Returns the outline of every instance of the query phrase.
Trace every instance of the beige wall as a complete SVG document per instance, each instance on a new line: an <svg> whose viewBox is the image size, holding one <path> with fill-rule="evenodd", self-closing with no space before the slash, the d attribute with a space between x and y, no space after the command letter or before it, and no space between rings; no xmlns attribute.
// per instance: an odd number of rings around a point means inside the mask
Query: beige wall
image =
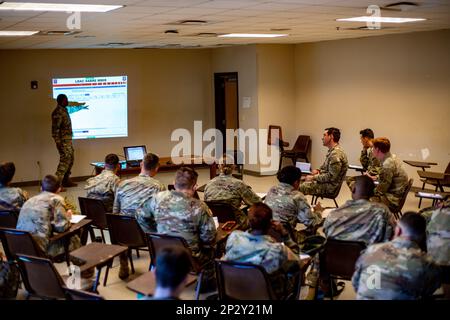
<svg viewBox="0 0 450 320"><path fill-rule="evenodd" d="M314 166L318 166L322 163L326 150L321 145L321 138L324 127L335 126L342 130L341 143L347 153L350 163L357 163L360 151L359 130L368 127L372 128L377 136L386 136L391 140L392 151L402 159L423 160L421 149L428 149L430 154L426 160L435 161L440 164L432 170L444 170L450 159L450 30L416 33L304 44L296 45L295 54L296 86L296 127L299 134L307 134L312 136L312 161ZM405 164L405 168L418 186L418 176L415 169Z"/></svg>
<svg viewBox="0 0 450 320"><path fill-rule="evenodd" d="M295 45L257 45L258 75L258 106L259 128L264 129L268 129L269 125L278 125L282 127L283 139L291 143L288 148L292 147L297 137L296 122L295 114L296 110L295 100L295 71L294 67L295 49ZM269 167L261 165L261 171L265 171L262 169ZM275 168L278 169L278 163Z"/></svg>
<svg viewBox="0 0 450 320"><path fill-rule="evenodd" d="M123 145L145 144L148 150L164 156L170 155L171 147L176 144L170 141L171 131L176 128L185 128L192 130L194 120L203 120L209 127L212 111L210 56L209 50L22 50L0 51L0 99L1 103L0 112L0 161L15 161L17 171L14 181L26 181L38 179L41 174L54 173L58 162L58 155L51 136L51 113L55 106L51 96L51 79L55 77L72 77L118 75L128 75L128 117L129 134L128 138L115 138L91 140L74 140L75 164L73 170L73 177L91 174L90 162L102 160L105 154L112 152L123 154ZM39 80L39 90L30 90L30 80ZM40 174L36 162L40 161L42 169Z"/></svg>
<svg viewBox="0 0 450 320"><path fill-rule="evenodd" d="M108 152L122 153L123 145L146 144L148 149L161 155L169 155L174 143L170 141L170 134L174 128L193 129L193 120L203 120L203 130L214 126L214 107L213 74L217 72L239 72L239 120L241 129L267 128L270 123L283 126L284 138L293 144L298 134L312 135L312 161L314 166L320 166L326 151L321 145L322 129L329 126L342 128L342 145L346 149L350 163L357 163L360 151L359 130L371 126L377 136L388 136L391 140L394 152L403 159L422 159L421 150L428 149L430 153L428 159L440 163L433 170L444 170L450 158L450 133L447 126L450 121L450 30L293 45L254 45L204 50L0 50L0 100L0 161L15 161L17 168L16 181L36 180L43 174L54 172L58 161L57 152L51 137L51 113L55 105L51 97L51 78L58 77L129 75L128 104L129 138L121 138L75 141L76 158L73 176L88 175L93 171L88 162L101 160ZM39 80L39 90L30 90L30 80ZM243 97L251 97L250 108L243 108ZM262 168L258 165L247 165L245 169L260 172ZM417 175L412 167L405 166L411 176L417 180ZM42 163L40 173L36 161Z"/></svg>
<svg viewBox="0 0 450 320"><path fill-rule="evenodd" d="M239 116L239 127L245 130L252 128L258 128L258 112L259 108L258 93L257 63L256 54L256 46L251 45L247 46L243 46L229 47L212 50L211 57L211 67L212 73L234 72L238 72ZM259 171L259 165L246 164L244 169L254 171ZM243 108L243 99L248 96L251 99L250 108ZM212 76L212 89L214 80ZM248 159L248 154L246 154L246 159ZM214 118L212 123L214 124Z"/></svg>

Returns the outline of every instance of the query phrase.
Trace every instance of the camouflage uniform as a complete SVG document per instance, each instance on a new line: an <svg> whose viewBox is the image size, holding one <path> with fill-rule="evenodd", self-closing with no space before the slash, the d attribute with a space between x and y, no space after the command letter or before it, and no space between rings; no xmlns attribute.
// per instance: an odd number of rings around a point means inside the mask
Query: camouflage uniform
<svg viewBox="0 0 450 320"><path fill-rule="evenodd" d="M40 248L49 256L54 257L60 254L64 253L64 245L62 241L58 241L49 243L49 238L53 236L53 232L63 232L69 229L71 225L70 220L67 215L65 202L61 196L54 193L44 191L37 195L31 198L25 203L20 212L17 225L17 229L30 232ZM81 246L79 236L73 236L70 241L69 250L75 250Z"/></svg>
<svg viewBox="0 0 450 320"><path fill-rule="evenodd" d="M288 292L292 292L293 286L292 280L287 277L287 272L292 270L292 268L299 266L299 259L297 255L291 254L297 259L289 261L288 256L289 248L280 243L275 242L269 235L253 235L247 232L237 230L232 232L227 240L226 249L226 253L223 260L250 263L262 266L269 275L274 292L278 298L285 296Z"/></svg>
<svg viewBox="0 0 450 320"><path fill-rule="evenodd" d="M121 181L117 187L117 190L115 196L113 209L113 213L117 213L135 216L137 208L159 191L165 190L165 186L157 180L147 175L141 173L136 177L127 180Z"/></svg>
<svg viewBox="0 0 450 320"><path fill-rule="evenodd" d="M140 225L145 232L155 232L184 238L191 249L192 255L201 265L208 264L205 268L205 282L214 278L214 253L216 242L216 230L212 214L210 210L205 203L197 199L190 197L183 193L175 190L167 191L159 192L145 202L137 211L137 219Z"/></svg>
<svg viewBox="0 0 450 320"><path fill-rule="evenodd" d="M388 152L382 162L382 168L379 175L379 183L375 189L375 196L371 200L385 203L389 208L393 212L397 211L401 199L408 184L408 176L403 168L400 160L394 155Z"/></svg>
<svg viewBox="0 0 450 320"><path fill-rule="evenodd" d="M260 197L254 193L250 186L246 185L243 181L235 178L231 175L226 175L222 173L208 182L205 188L204 197L204 201L224 201L239 209L243 201L247 206L250 206L261 201ZM244 212L238 209L239 215L235 218L241 226L248 226L248 219Z"/></svg>
<svg viewBox="0 0 450 320"><path fill-rule="evenodd" d="M75 107L76 109L72 107L63 107L58 105L52 113L52 136L55 141L60 156L60 160L57 168L56 175L62 179L66 179L69 177L74 160L74 151L72 143L72 136L73 136L71 120L69 114L78 111L81 107Z"/></svg>
<svg viewBox="0 0 450 320"><path fill-rule="evenodd" d="M392 214L384 204L371 202L365 199L349 200L342 206L330 212L324 223L323 231L328 238L351 241L362 241L369 245L376 243L389 241L392 236L395 226L395 222Z"/></svg>
<svg viewBox="0 0 450 320"><path fill-rule="evenodd" d="M0 211L4 210L7 211L14 211L18 213L25 202L28 198L28 193L20 188L16 188L4 186L0 184Z"/></svg>
<svg viewBox="0 0 450 320"><path fill-rule="evenodd" d="M2 253L0 251L0 300L5 299L14 299L16 298L20 281L20 276L19 271L17 265L13 262L3 261Z"/></svg>
<svg viewBox="0 0 450 320"><path fill-rule="evenodd" d="M332 195L339 189L348 169L348 163L347 156L339 144L334 147L329 149L324 162L320 169L320 173L313 176L313 181L309 182L305 182L301 184L299 190L306 195Z"/></svg>
<svg viewBox="0 0 450 320"><path fill-rule="evenodd" d="M433 294L436 289L440 287L440 270L432 261L430 256L423 252L416 243L404 238L398 237L391 241L386 243L372 245L365 250L357 261L352 279L352 283L357 295L357 299L394 300L411 300L424 298ZM378 274L379 284L377 288L377 278Z"/></svg>
<svg viewBox="0 0 450 320"><path fill-rule="evenodd" d="M427 226L427 249L428 253L436 264L443 266L450 266L450 200L447 200L441 208L430 209L423 213L422 216L430 216Z"/></svg>
<svg viewBox="0 0 450 320"><path fill-rule="evenodd" d="M298 222L306 226L310 229L321 223L322 219L320 214L314 212L304 196L300 191L294 190L292 185L285 183L279 183L278 185L271 188L267 194L264 203L268 205L273 211L273 220L281 222L284 227L288 230L291 238L296 244L302 244L306 236L303 232L297 232L295 228ZM285 244L295 251L298 250L288 242Z"/></svg>
<svg viewBox="0 0 450 320"><path fill-rule="evenodd" d="M367 149L363 149L361 152L360 158L360 162L363 167L364 171L366 171L369 175L378 177L379 174L381 169L380 161L373 155L373 147ZM348 186L349 186L350 190L352 190L355 182L355 177L347 177L346 181Z"/></svg>
<svg viewBox="0 0 450 320"><path fill-rule="evenodd" d="M87 191L87 197L101 200L104 204L107 212L112 212L113 209L114 197L117 187L120 181L119 177L111 170L105 169L98 175L94 177L88 179L85 188Z"/></svg>

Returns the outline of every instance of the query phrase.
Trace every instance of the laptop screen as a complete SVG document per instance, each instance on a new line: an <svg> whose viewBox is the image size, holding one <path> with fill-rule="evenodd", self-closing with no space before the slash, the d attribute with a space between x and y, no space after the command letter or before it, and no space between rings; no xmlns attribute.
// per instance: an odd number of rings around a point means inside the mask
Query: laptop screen
<svg viewBox="0 0 450 320"><path fill-rule="evenodd" d="M124 147L124 151L125 155L127 161L138 161L143 159L147 152L146 151L146 147L144 146L130 146L128 147Z"/></svg>
<svg viewBox="0 0 450 320"><path fill-rule="evenodd" d="M300 162L296 162L296 167L298 167L302 172L303 173L310 173L311 171L311 165L310 163Z"/></svg>

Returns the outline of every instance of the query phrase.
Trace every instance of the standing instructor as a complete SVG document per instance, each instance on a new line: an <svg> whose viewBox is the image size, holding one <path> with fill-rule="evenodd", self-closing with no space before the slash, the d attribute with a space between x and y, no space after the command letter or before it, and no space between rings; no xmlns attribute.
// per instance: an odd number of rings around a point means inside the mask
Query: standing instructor
<svg viewBox="0 0 450 320"><path fill-rule="evenodd" d="M55 141L60 158L56 173L56 175L62 182L62 187L73 187L78 185L69 179L74 160L74 151L72 143L72 134L73 136L71 120L67 108L69 104L67 96L64 94L59 94L57 97L57 106L52 113L52 136Z"/></svg>

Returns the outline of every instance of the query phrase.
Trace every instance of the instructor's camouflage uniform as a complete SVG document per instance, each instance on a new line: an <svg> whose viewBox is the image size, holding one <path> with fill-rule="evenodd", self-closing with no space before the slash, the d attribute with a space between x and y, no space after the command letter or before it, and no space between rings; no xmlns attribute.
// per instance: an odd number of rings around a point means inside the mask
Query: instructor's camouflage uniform
<svg viewBox="0 0 450 320"><path fill-rule="evenodd" d="M299 190L306 195L327 195L332 196L339 189L348 169L348 163L347 156L339 144L329 149L323 164L320 168L320 173L313 176L313 181L309 182L305 182L301 184Z"/></svg>

